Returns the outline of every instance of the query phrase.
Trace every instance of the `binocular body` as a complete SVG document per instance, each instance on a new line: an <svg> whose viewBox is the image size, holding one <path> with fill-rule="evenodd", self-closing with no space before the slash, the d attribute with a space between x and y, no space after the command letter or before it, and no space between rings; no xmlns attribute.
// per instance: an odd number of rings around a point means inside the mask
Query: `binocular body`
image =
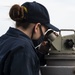
<svg viewBox="0 0 75 75"><path fill-rule="evenodd" d="M47 38L50 43L51 47L50 45L50 50L48 54L45 56L46 62L47 64L45 66L41 66L41 74L44 75L75 75L75 30L67 29L64 29L60 30L59 35L60 36L56 36L54 33L53 35L53 32L49 34L49 32ZM72 31L74 32L74 34L62 36L61 33L61 31Z"/></svg>

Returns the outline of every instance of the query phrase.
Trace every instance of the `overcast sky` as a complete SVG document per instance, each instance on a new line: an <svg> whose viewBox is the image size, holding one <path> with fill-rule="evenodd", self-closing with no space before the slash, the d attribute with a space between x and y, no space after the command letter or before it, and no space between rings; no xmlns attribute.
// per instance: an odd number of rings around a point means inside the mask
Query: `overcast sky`
<svg viewBox="0 0 75 75"><path fill-rule="evenodd" d="M44 5L48 10L50 17L51 24L52 24L59 28L60 29L75 29L75 0L1 0L0 3L0 36L4 34L8 29L10 26L13 27L14 27L14 23L15 24L9 17L9 12L10 8L13 4L17 4L21 5L23 3L27 1L31 1L29 2L34 1L35 1L40 3Z"/></svg>

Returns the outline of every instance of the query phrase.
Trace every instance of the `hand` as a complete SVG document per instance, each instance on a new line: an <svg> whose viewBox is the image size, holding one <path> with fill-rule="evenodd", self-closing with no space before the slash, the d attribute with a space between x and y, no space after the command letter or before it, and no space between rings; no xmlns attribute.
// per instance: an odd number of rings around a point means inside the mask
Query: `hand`
<svg viewBox="0 0 75 75"><path fill-rule="evenodd" d="M40 53L41 52L43 54L47 54L49 51L50 45L48 41L43 41L40 45L38 49Z"/></svg>
<svg viewBox="0 0 75 75"><path fill-rule="evenodd" d="M52 32L58 37L60 35L56 32Z"/></svg>

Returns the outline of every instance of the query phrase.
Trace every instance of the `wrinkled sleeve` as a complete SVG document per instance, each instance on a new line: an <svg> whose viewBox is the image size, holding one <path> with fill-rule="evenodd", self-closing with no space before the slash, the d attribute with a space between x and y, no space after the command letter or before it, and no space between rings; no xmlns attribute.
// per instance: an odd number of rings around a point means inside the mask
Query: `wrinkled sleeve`
<svg viewBox="0 0 75 75"><path fill-rule="evenodd" d="M41 53L38 49L38 48L37 46L36 53L38 55L40 63L40 66L42 66L46 64L45 55ZM41 43L42 41L43 43L43 39L44 37L39 38L41 39L36 40L32 40L35 47Z"/></svg>
<svg viewBox="0 0 75 75"><path fill-rule="evenodd" d="M8 58L7 59L5 63L4 71L5 75L7 74L10 75L34 75L33 72L34 74L32 67L33 69L33 65L32 60L28 55L29 54L25 53L24 48L20 47L18 48L15 49L17 50L14 50L10 53ZM8 69L8 70L7 71L7 69Z"/></svg>
<svg viewBox="0 0 75 75"><path fill-rule="evenodd" d="M41 53L36 49L36 52L38 56L40 62L40 66L42 66L46 64L45 55Z"/></svg>

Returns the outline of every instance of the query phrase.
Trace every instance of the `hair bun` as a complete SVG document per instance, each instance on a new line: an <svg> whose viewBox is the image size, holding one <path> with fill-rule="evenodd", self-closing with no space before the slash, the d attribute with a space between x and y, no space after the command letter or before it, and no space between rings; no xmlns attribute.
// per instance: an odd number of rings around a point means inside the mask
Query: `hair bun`
<svg viewBox="0 0 75 75"><path fill-rule="evenodd" d="M24 17L24 8L16 4L12 6L9 12L9 15L12 20L17 21L21 21Z"/></svg>

